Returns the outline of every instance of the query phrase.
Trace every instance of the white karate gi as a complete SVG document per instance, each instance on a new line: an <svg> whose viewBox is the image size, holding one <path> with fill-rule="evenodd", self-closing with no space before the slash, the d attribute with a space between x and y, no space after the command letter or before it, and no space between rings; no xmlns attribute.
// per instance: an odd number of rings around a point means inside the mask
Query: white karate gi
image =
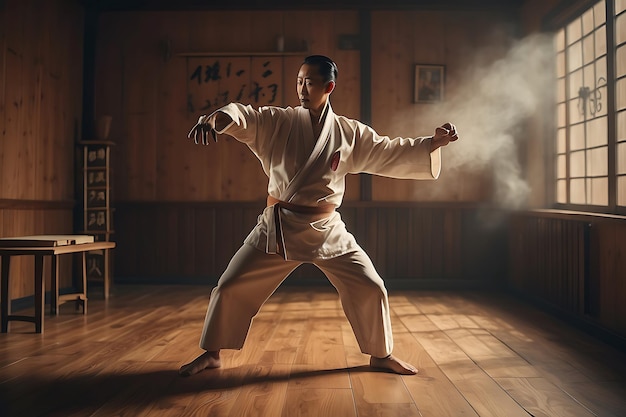
<svg viewBox="0 0 626 417"><path fill-rule="evenodd" d="M211 294L200 345L204 350L213 351L225 348L240 349L243 345L253 318L263 304L289 274L303 262L314 263L337 289L345 313L352 327L362 352L378 357L390 355L393 345L387 293L382 279L376 271L369 257L346 229L339 213L335 211L327 214L303 214L282 208L270 206L259 216L257 224L232 259ZM441 164L441 149L430 153L430 138L391 138L379 135L371 128L355 120L334 114L329 104L320 137L315 139L308 109L300 107L293 108L263 107L257 110L237 103L232 103L218 110L230 116L233 122L217 133L227 134L246 144L257 157L269 179L268 194L276 199L301 206L340 206L345 190L345 176L350 173L368 173L404 179L436 179L439 175ZM208 118L213 126L215 113Z"/></svg>

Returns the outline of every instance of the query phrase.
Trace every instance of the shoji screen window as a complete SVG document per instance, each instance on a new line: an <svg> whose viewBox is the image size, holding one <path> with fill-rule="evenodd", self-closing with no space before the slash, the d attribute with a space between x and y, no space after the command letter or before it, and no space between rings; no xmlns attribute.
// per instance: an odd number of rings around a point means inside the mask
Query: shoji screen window
<svg viewBox="0 0 626 417"><path fill-rule="evenodd" d="M597 3L556 33L555 44L557 55L556 73L557 77L557 131L555 153L556 181L555 199L558 204L582 206L608 206L609 200L607 89L607 43L605 1Z"/></svg>

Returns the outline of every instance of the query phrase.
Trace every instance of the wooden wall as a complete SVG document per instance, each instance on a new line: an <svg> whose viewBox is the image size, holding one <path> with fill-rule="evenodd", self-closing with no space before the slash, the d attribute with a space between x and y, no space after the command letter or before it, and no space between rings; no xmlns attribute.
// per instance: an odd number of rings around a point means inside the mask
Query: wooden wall
<svg viewBox="0 0 626 417"><path fill-rule="evenodd" d="M82 95L83 11L78 1L66 0L43 1L31 0L5 0L0 3L0 237L73 232L74 192L74 143L80 128ZM33 294L33 260L17 259L11 265L11 297L17 298ZM64 274L62 283L67 283L69 278Z"/></svg>
<svg viewBox="0 0 626 417"><path fill-rule="evenodd" d="M377 11L372 13L372 125L378 132L394 136L424 136L433 134L434 128L448 121L457 124L462 140L456 146L466 149L477 146L484 146L485 137L470 136L466 133L473 127L456 120L457 115L464 115L472 111L471 103L464 104L460 99L467 86L461 83L477 62L477 55L487 62L493 62L501 58L505 52L503 48L511 38L511 28L518 27L514 17L497 12L423 11ZM380 177L372 177L372 196L374 201L429 201L452 202L483 202L492 199L492 183L489 163L474 170L469 163L461 167L454 166L449 157L451 148L443 149L444 158L442 174L436 182L402 181ZM444 101L440 103L414 103L414 64L445 65ZM465 118L465 122L473 123L472 118Z"/></svg>
<svg viewBox="0 0 626 417"><path fill-rule="evenodd" d="M347 202L339 210L348 228L369 255L390 288L503 287L507 264L506 214L502 211L461 204L439 204ZM119 216L116 256L117 280L121 282L214 284L255 223L263 204L258 202L162 203L156 208L150 202L123 203L118 209L125 214ZM306 284L324 282L323 275L315 268L304 265L293 273L286 284Z"/></svg>
<svg viewBox="0 0 626 417"><path fill-rule="evenodd" d="M339 65L338 85L332 96L333 107L337 113L360 118L360 50L340 48L340 36L361 36L359 11L327 11L108 12L100 16L96 65L96 115L109 114L113 116L111 139L118 142L116 157L115 196L118 201L253 201L264 199L266 181L257 161L243 145L227 139L215 146L197 147L185 137L199 115L215 109L215 104L203 110L202 103L236 99L235 92L253 79L243 80L225 72L229 65L256 75L264 61L269 62L280 90L274 105L297 105L294 77L303 58L310 52L330 55ZM434 105L413 103L414 66L417 62L446 65L446 93L452 101L461 75L466 69L468 52L489 40L488 50L494 60L501 56L501 50L492 43L504 45L506 38L493 40L488 36L501 25L515 25L510 16L487 12L401 11L371 12L371 44L372 124L381 134L412 137L432 134L436 126L449 120L446 114L432 114ZM489 173L478 171L461 175L444 170L442 178L434 183L373 178L372 199L379 201L484 201L491 198ZM309 51L283 56L257 57L253 53L275 51L276 35L285 35L286 51L299 51L306 42ZM207 82L199 89L194 72L200 64L204 72L221 66L221 77ZM178 56L189 52L227 53L232 52L251 53L246 57L213 56L200 58ZM349 178L346 200L359 200L359 176ZM244 94L240 101L257 105L269 103L250 99Z"/></svg>
<svg viewBox="0 0 626 417"><path fill-rule="evenodd" d="M274 105L296 105L295 75L303 58L311 53L331 55L339 67L338 85L331 98L335 112L359 119L361 106L361 50L339 45L344 36L362 37L363 12L346 10L310 11L291 11L107 12L99 17L96 63L95 116L106 114L114 116L110 139L115 141L113 187L117 243L116 280L164 281L176 276L183 280L218 276L253 224L266 196L267 181L256 159L246 147L226 136L210 146L196 146L185 136L200 115L216 108L215 102L229 99L246 84L250 84L266 62L272 71L271 80L280 87ZM445 64L447 73L446 92L452 98L459 83L457 75L464 71L466 50L480 46L499 25L515 25L514 18L499 12L401 11L367 11L372 33L364 33L370 44L360 46L371 50L371 104L372 124L382 135L415 137L432 134L434 127L448 121L444 114L433 117L433 105L413 103L414 69L415 63ZM375 178L370 182L373 201L367 208L381 218L395 218L395 212L407 202L454 204L448 209L442 204L427 213L452 217L470 231L472 211L466 204L461 211L456 205L470 202L471 208L492 198L489 170L460 174L446 171L438 181L405 181ZM400 251L405 260L387 258L387 248L403 246L393 240L396 233L407 235L405 225L400 222L387 230L382 226L362 225L352 232L361 236L373 226L380 242L369 242L372 257L382 262L381 268L395 278L394 265L399 265L403 279L410 276L412 254ZM469 271L461 261L448 264L454 272L433 272L429 278L463 280L466 275L487 277L492 267L487 260ZM345 201L357 204L361 198L361 176L349 176ZM444 250L451 257L457 246L470 247L471 237L464 234L460 241L449 239ZM273 55L278 34L284 34L286 55ZM497 59L503 50L490 42L488 59ZM255 105L269 104L262 99L258 101L244 95L240 101ZM242 70L243 78L233 76L233 69ZM199 57L187 55L200 52L215 55ZM301 51L304 42L308 45L308 51ZM198 67L205 78L198 78Z"/></svg>
<svg viewBox="0 0 626 417"><path fill-rule="evenodd" d="M253 104L298 105L294 79L306 52L277 56L253 56L253 53L276 52L276 36L284 32L286 51L302 51L304 41L309 45L309 50L334 56L340 67L339 81L341 86L333 96L333 106L343 113L355 117L359 117L359 56L357 51L337 49L338 34L358 34L358 14L354 12L219 12L153 12L105 13L100 19L97 49L95 115L108 114L113 116L110 140L117 142L115 153L114 194L118 201L251 201L265 199L267 182L257 160L244 145L226 137L220 138L220 143L205 147L195 145L185 137L199 115L210 112L215 106L202 110L207 101L223 100L228 91L232 101L241 90L245 92L240 101ZM250 84L258 81L264 89L262 93L269 93L268 84L276 84L279 89L275 102L269 103L269 97L250 98ZM178 55L191 52L242 52L244 56L183 57ZM358 177L352 177L349 197L358 197ZM212 75L221 79L206 79L206 71L219 67L221 71ZM198 66L202 67L202 84L200 88L194 73ZM272 71L271 82L261 76L266 69L266 62ZM234 74L243 70L242 77Z"/></svg>
<svg viewBox="0 0 626 417"><path fill-rule="evenodd" d="M598 216L558 211L547 211L519 212L511 216L510 230L509 283L511 288L567 317L598 326L626 340L626 258L624 251L626 247L626 220L617 216Z"/></svg>

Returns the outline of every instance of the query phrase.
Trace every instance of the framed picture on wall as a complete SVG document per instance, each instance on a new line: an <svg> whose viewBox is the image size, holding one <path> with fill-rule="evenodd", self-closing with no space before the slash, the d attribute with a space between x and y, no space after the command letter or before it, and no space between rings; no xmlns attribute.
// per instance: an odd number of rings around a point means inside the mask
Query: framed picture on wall
<svg viewBox="0 0 626 417"><path fill-rule="evenodd" d="M416 64L415 69L415 78L414 101L416 103L434 103L442 101L444 96L444 89L445 65Z"/></svg>

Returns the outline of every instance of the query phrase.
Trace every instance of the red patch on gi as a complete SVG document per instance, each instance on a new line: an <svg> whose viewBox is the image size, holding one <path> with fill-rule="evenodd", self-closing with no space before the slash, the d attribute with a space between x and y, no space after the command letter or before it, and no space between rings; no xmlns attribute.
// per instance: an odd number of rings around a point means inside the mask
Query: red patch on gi
<svg viewBox="0 0 626 417"><path fill-rule="evenodd" d="M332 171L336 171L338 167L340 160L340 152L338 151L334 153L331 160L331 169Z"/></svg>

